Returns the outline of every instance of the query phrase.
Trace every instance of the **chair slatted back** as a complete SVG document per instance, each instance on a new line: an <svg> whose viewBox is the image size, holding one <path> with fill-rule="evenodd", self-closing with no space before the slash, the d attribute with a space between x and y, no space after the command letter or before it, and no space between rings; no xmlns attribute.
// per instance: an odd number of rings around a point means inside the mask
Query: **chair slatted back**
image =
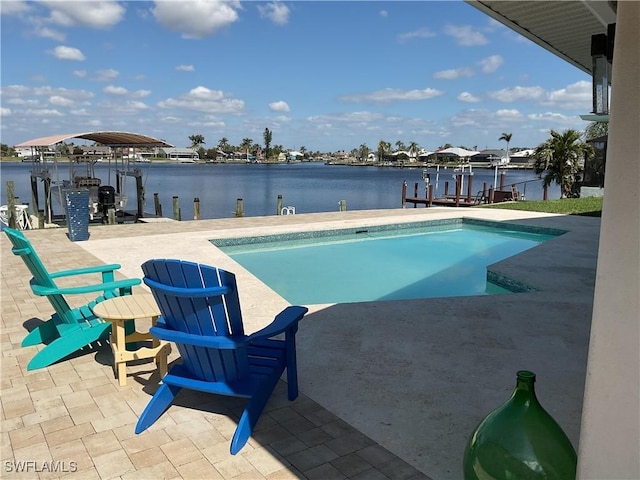
<svg viewBox="0 0 640 480"><path fill-rule="evenodd" d="M20 256L29 270L33 277L30 283L49 288L57 288L56 284L31 244L21 231L10 228L4 228L3 230L9 238L13 246L12 251L15 255ZM74 324L84 319L78 313L71 309L69 305L63 296L59 294L51 294L46 296L53 307L59 318L65 323Z"/></svg>
<svg viewBox="0 0 640 480"><path fill-rule="evenodd" d="M150 287L160 309L164 323L172 330L203 336L245 337L235 275L222 269L180 260L157 259L145 262L141 267L145 275L143 281ZM249 365L246 347L235 349L219 349L183 344L177 344L184 365L196 377L206 381L223 382L240 380L249 375Z"/></svg>

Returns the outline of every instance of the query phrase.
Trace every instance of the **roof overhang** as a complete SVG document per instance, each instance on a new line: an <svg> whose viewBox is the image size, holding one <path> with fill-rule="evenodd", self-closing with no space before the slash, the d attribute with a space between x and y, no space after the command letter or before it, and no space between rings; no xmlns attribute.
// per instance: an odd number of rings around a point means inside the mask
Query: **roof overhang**
<svg viewBox="0 0 640 480"><path fill-rule="evenodd" d="M135 133L112 131L101 131L97 132L89 132L81 133L56 135L34 139L15 145L16 148L29 147L48 147L68 140L77 138L92 141L105 146L114 147L172 147L174 146L162 140L152 137Z"/></svg>
<svg viewBox="0 0 640 480"><path fill-rule="evenodd" d="M607 34L607 25L616 23L616 2L608 0L573 0L559 1L513 0L464 0L469 4L561 58L587 73L591 74L592 67L591 48L591 36L597 34Z"/></svg>

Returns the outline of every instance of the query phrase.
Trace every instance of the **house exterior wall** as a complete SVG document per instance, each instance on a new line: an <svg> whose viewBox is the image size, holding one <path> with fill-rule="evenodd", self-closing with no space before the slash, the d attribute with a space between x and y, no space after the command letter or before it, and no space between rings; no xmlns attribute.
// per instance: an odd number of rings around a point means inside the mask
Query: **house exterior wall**
<svg viewBox="0 0 640 480"><path fill-rule="evenodd" d="M604 196L593 311L578 460L578 479L640 479L640 302L640 138L640 2L623 1L617 3L617 18L612 77L612 93Z"/></svg>

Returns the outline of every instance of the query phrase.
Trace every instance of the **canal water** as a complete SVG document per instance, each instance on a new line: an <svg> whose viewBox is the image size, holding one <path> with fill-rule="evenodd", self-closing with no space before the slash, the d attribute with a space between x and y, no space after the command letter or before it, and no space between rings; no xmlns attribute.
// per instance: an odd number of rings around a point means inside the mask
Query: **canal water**
<svg viewBox="0 0 640 480"><path fill-rule="evenodd" d="M425 196L423 168L364 167L328 165L320 163L260 164L181 164L158 162L132 164L131 168L141 169L145 194L144 212L154 213L154 194L158 193L164 216L172 217L173 197L177 197L183 220L193 219L194 199L199 198L201 219L228 218L234 216L238 199L243 198L244 216L276 215L278 195L282 195L283 205L295 207L296 213L307 213L339 211L341 201L345 201L347 210L384 209L400 208L402 203L402 185L406 180L408 196L413 196L414 184L419 183L419 196ZM2 180L0 188L0 204L7 204L6 181L14 181L15 196L23 203L31 202L30 179L31 163L3 162L0 166ZM526 200L542 200L542 182L533 171L521 169L504 170L504 186L516 184L520 194L524 194ZM439 172L434 168L427 169L432 184L437 185L436 196L444 194L445 182L449 182L449 193L456 193L453 168L441 168ZM490 186L494 184L495 169L473 168L473 196L486 184ZM98 163L94 174L102 180L102 185L115 185L115 169L106 163ZM126 210L136 211L135 178L127 177L123 191L129 198ZM58 174L61 181L68 178L68 167L61 163ZM549 198L560 198L560 192L555 184L549 188ZM52 201L55 213L63 213L59 200L55 197ZM467 182L463 190L466 195ZM51 178L57 178L54 171Z"/></svg>

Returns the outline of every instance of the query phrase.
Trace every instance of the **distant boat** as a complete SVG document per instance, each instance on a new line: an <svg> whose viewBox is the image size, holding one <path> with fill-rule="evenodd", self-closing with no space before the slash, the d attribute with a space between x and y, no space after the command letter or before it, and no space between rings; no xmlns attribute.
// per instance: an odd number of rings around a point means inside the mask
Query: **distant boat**
<svg viewBox="0 0 640 480"><path fill-rule="evenodd" d="M490 166L492 167L501 166L505 166L509 164L510 162L509 158L505 157L501 157L499 158L495 157L491 157L489 158L490 162Z"/></svg>

